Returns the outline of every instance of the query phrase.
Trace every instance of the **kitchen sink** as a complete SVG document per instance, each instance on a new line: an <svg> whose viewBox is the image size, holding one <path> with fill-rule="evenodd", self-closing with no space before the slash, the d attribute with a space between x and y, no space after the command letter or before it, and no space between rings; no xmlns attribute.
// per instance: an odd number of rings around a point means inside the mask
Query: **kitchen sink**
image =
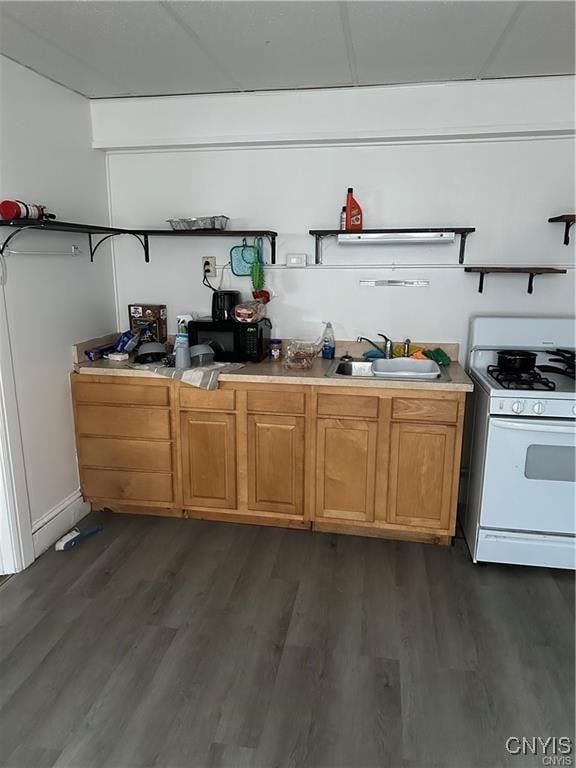
<svg viewBox="0 0 576 768"><path fill-rule="evenodd" d="M363 359L355 359L348 361L335 360L330 366L325 375L331 378L355 378L376 380L381 379L420 380L425 381L429 380L450 381L450 377L445 367L439 366L432 360L419 360L408 358L396 358L392 359L378 359L374 361L367 361Z"/></svg>

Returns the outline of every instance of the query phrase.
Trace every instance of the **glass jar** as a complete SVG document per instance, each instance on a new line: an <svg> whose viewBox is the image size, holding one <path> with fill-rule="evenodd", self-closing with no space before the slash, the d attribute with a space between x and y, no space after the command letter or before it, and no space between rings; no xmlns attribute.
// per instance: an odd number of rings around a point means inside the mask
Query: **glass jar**
<svg viewBox="0 0 576 768"><path fill-rule="evenodd" d="M277 360L281 358L282 354L282 339L271 339L270 344L269 355L272 360Z"/></svg>

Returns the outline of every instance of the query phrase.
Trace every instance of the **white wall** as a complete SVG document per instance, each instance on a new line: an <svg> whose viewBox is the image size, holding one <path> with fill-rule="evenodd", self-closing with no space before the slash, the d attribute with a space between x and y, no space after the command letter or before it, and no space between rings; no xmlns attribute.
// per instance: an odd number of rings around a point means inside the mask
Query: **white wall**
<svg viewBox="0 0 576 768"><path fill-rule="evenodd" d="M366 227L475 226L478 231L468 237L467 264L573 264L573 249L562 246L563 226L546 222L550 216L574 210L574 140L557 134L558 125L567 126L565 78L489 84L498 91L502 121L496 108L489 113L490 138L478 126L477 99L488 90L488 84L460 84L446 88L458 98L444 118L447 125L459 120L461 137L426 142L421 137L439 129L439 113L431 108L427 87L394 88L396 103L402 103L411 127L419 114L419 138L399 144L385 139L375 145L358 137L351 146L336 146L319 138L327 125L313 114L301 114L293 135L317 135L315 146L265 145L271 121L267 107L282 100L282 94L258 94L262 127L259 144L254 121L250 122L251 147L242 146L247 112L240 96L230 97L241 115L235 139L230 125L211 124L216 136L227 132L228 147L198 148L208 118L202 113L203 102L212 120L214 97L189 97L92 104L97 143L113 132L112 112L117 111L123 144L140 145L147 129L161 145L158 133L164 126L166 148L110 152L108 162L113 223L119 226L163 227L167 217L224 213L231 217L230 228L270 228L278 231L279 262L290 252L314 254L309 229L336 227L347 186L352 185L364 210ZM325 241L325 263L372 264L379 261L399 265L395 271L359 266L355 269L269 269L267 281L277 294L269 310L278 336L317 336L323 320L333 320L339 339L384 332L398 338L466 343L469 316L482 313L569 314L574 312L574 271L565 276L536 278L533 296L526 293L527 276L487 277L483 295L477 294L477 278L457 268L457 246L344 247ZM178 311L208 311L211 293L200 284L200 259L211 254L223 265L234 239L153 239L151 265L145 265L136 243L115 241L120 326L126 326L127 303L140 301L167 303L172 331ZM393 277L430 279L429 289L359 288L359 279ZM342 91L337 94L348 131L357 93ZM531 88L538 88L546 110L535 111L524 99ZM249 279L226 276L224 286L249 291ZM169 146L186 131L187 118L194 148ZM375 101L388 98L389 89L368 89ZM357 137L368 112L365 104L356 124ZM431 262L448 268L428 269ZM424 265L407 269L407 263ZM143 118L148 113L152 129Z"/></svg>
<svg viewBox="0 0 576 768"><path fill-rule="evenodd" d="M42 251L41 255L6 255L7 281L4 289L9 333L2 350L2 374L7 373L12 358L17 407L12 424L20 427L31 522L34 530L71 504L79 495L69 383L72 343L109 332L115 322L113 280L110 252L104 248L97 254L97 263L90 265L86 235L26 233L14 238L10 247L20 251ZM44 203L62 220L105 224L108 220L105 155L90 148L91 127L89 101L1 57L1 111L0 196ZM82 246L83 256L51 255L52 251L70 251L73 243ZM0 230L2 240L9 231Z"/></svg>

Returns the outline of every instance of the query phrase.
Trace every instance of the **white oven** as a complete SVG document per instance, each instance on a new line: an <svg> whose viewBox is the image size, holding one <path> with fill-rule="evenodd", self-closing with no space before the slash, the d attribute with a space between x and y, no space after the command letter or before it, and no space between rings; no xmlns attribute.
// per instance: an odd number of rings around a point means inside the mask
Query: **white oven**
<svg viewBox="0 0 576 768"><path fill-rule="evenodd" d="M460 518L474 562L492 562L576 569L576 386L574 370L576 327L575 318L492 317L486 316L472 319L470 337L469 372L475 383L475 391L467 413L468 472ZM507 368L502 350L525 350L534 354L532 366L517 373Z"/></svg>
<svg viewBox="0 0 576 768"><path fill-rule="evenodd" d="M480 524L483 528L506 529L512 531L537 532L553 532L557 534L576 534L576 426L574 421L550 419L511 419L492 417L489 422L484 472L485 483L480 514Z"/></svg>

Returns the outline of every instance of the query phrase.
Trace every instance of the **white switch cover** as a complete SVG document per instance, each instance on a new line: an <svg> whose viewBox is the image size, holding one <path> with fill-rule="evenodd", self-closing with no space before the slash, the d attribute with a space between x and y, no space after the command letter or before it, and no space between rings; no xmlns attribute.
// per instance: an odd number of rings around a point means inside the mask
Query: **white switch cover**
<svg viewBox="0 0 576 768"><path fill-rule="evenodd" d="M307 258L306 254L298 253L289 253L286 257L286 267L305 267L307 262Z"/></svg>

